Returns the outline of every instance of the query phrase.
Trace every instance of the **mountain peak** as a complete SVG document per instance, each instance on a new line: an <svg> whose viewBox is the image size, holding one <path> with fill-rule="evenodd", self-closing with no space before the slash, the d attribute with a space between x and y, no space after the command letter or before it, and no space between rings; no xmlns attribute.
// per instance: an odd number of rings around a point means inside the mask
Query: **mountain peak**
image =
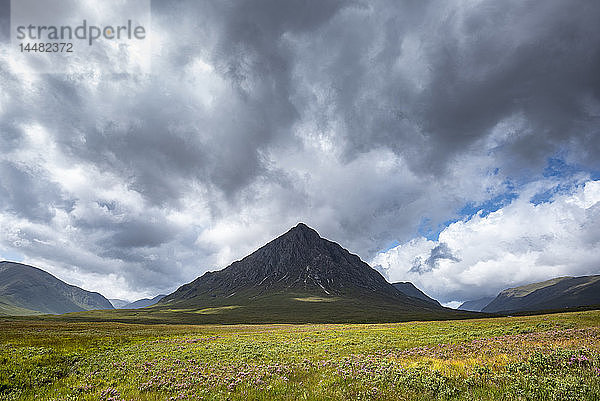
<svg viewBox="0 0 600 401"><path fill-rule="evenodd" d="M194 281L181 287L174 293L165 298L162 302L169 302L196 299L201 302L238 297L252 299L270 294L309 294L328 297L376 297L406 301L407 297L391 285L378 273L356 255L352 254L338 244L321 237L317 231L302 223L297 225L249 255L222 270L201 276Z"/></svg>
<svg viewBox="0 0 600 401"><path fill-rule="evenodd" d="M239 314L240 321L278 321L282 322L297 321L362 321L405 320L416 316L446 314L445 310L438 304L406 295L387 282L382 275L358 257L334 242L323 238L313 229L302 222L244 258L219 271L204 274L161 300L156 307L214 310L221 314Z"/></svg>
<svg viewBox="0 0 600 401"><path fill-rule="evenodd" d="M317 242L322 239L318 232L305 224L301 222L287 232L271 242L285 240L305 244L313 244Z"/></svg>
<svg viewBox="0 0 600 401"><path fill-rule="evenodd" d="M309 227L309 226L302 222L299 222L296 226L291 229L294 230L311 230L316 232L315 230Z"/></svg>

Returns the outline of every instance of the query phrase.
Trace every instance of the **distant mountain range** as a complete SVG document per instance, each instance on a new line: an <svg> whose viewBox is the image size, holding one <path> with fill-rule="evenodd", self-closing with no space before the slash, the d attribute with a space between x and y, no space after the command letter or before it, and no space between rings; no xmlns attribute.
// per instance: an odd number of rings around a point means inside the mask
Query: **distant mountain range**
<svg viewBox="0 0 600 401"><path fill-rule="evenodd" d="M509 312L520 312L559 309L585 306L600 305L600 274L591 276L571 277L561 277L504 290L495 297L488 297L465 302L457 309L468 311L480 311L488 313Z"/></svg>
<svg viewBox="0 0 600 401"><path fill-rule="evenodd" d="M68 312L85 312L81 314L71 315L71 319L113 320L127 322L231 323L376 322L459 318L475 316L470 311L482 311L488 313L546 310L593 305L600 305L600 276L564 277L504 290L496 298L484 298L463 303L458 311L443 307L409 282L388 283L380 273L336 243L323 238L314 230L301 223L244 258L219 271L206 273L167 296L162 295L129 303L118 299L108 300L100 294L67 284L41 269L18 263L0 261L0 315L62 314ZM119 311L86 312L99 309L110 310L115 308Z"/></svg>
<svg viewBox="0 0 600 401"><path fill-rule="evenodd" d="M73 285L69 285L43 270L25 264L3 261L0 264L0 314L11 315L60 314L70 312L76 312L97 309L113 309L112 304L99 293L87 291Z"/></svg>
<svg viewBox="0 0 600 401"><path fill-rule="evenodd" d="M492 301L481 310L484 312L500 312L531 311L567 308L600 304L600 275L572 277L562 277L518 287L504 290Z"/></svg>
<svg viewBox="0 0 600 401"><path fill-rule="evenodd" d="M419 318L435 318L455 316L457 312L443 307L416 289L403 284L398 285L411 291L411 296L407 295L386 281L380 273L336 243L320 237L318 233L301 222L295 227L244 258L219 271L207 273L162 299L154 308L201 309L208 313L229 316L232 321L280 321L284 322L333 321L395 321Z"/></svg>
<svg viewBox="0 0 600 401"><path fill-rule="evenodd" d="M111 299L109 300L116 309L138 309L147 307L151 306L155 304L167 295L160 294L153 298L146 298L138 300L133 302L129 302L124 300L116 299Z"/></svg>
<svg viewBox="0 0 600 401"><path fill-rule="evenodd" d="M65 283L38 268L5 261L6 268L0 280L7 289L0 300L3 314L23 314L58 313L116 308L122 311L145 308L143 313L159 313L164 316L174 310L178 311L171 321L175 322L188 310L193 322L307 322L311 321L334 322L366 321L365 322L447 318L460 315L427 296L410 283L389 284L378 272L336 243L321 238L316 231L301 223L248 256L220 271L207 273L167 296L162 295L129 303L118 299L107 300L99 294L91 293ZM117 315L102 313L103 319L110 315L121 321L127 321L119 311ZM155 321L155 316L149 316L148 321ZM67 293L81 295L67 297ZM134 320L142 316L136 313Z"/></svg>
<svg viewBox="0 0 600 401"><path fill-rule="evenodd" d="M458 310L473 311L479 312L495 299L494 297L485 297L479 299L467 301L461 304L458 308Z"/></svg>
<svg viewBox="0 0 600 401"><path fill-rule="evenodd" d="M109 300L115 309L121 309L126 305L130 304L131 302L126 300L118 299L109 299Z"/></svg>

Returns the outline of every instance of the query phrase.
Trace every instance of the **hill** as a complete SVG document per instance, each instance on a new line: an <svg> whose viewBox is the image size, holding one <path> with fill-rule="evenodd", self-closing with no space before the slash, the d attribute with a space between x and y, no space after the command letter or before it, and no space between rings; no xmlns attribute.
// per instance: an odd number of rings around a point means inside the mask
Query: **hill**
<svg viewBox="0 0 600 401"><path fill-rule="evenodd" d="M386 281L380 273L373 269L356 255L352 254L334 242L321 238L317 232L301 223L244 258L219 271L208 272L164 298L152 309L156 311L184 311L213 316L211 321L222 322L368 322L447 318L458 317L457 313L430 301L407 296Z"/></svg>
<svg viewBox="0 0 600 401"><path fill-rule="evenodd" d="M1 261L0 266L0 314L11 315L57 314L98 309L113 309L112 304L99 293L87 291L73 285L69 285L46 272L33 266L13 262Z"/></svg>
<svg viewBox="0 0 600 401"><path fill-rule="evenodd" d="M545 310L566 308L600 304L600 275L572 277L562 277L518 287L504 290L481 311L490 313Z"/></svg>
<svg viewBox="0 0 600 401"><path fill-rule="evenodd" d="M115 309L120 309L124 306L131 303L130 301L119 299L109 299L109 300Z"/></svg>
<svg viewBox="0 0 600 401"><path fill-rule="evenodd" d="M167 295L160 294L153 298L147 298L141 299L130 303L126 303L117 309L138 309L148 307L153 305L157 303Z"/></svg>
<svg viewBox="0 0 600 401"><path fill-rule="evenodd" d="M397 282L392 284L395 288L405 294L411 297L421 299L439 306L441 306L438 301L428 296L420 290L410 282Z"/></svg>
<svg viewBox="0 0 600 401"><path fill-rule="evenodd" d="M496 298L493 297L486 297L478 299L466 301L460 305L457 309L459 310L472 311L477 311L477 312L481 311L491 302Z"/></svg>

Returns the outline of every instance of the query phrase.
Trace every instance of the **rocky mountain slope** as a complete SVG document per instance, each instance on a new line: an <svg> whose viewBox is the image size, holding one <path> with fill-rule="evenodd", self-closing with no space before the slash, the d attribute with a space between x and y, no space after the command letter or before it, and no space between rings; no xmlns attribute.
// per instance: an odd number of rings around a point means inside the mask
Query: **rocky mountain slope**
<svg viewBox="0 0 600 401"><path fill-rule="evenodd" d="M321 238L317 232L301 223L244 258L219 271L208 272L164 298L154 307L178 309L187 308L202 309L203 313L218 314L222 316L236 314L247 321L393 321L412 319L419 317L427 318L450 317L454 312L433 302L406 295L387 282L380 273L373 269L356 255L352 254L334 242Z"/></svg>

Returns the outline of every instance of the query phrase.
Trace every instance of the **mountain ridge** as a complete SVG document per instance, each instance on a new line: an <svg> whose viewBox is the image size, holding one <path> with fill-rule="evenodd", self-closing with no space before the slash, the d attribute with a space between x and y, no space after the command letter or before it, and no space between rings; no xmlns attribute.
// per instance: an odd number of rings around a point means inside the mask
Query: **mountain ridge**
<svg viewBox="0 0 600 401"><path fill-rule="evenodd" d="M58 314L96 309L113 309L112 304L103 296L97 292L87 291L76 286L66 283L47 272L36 267L16 262L0 261L0 312L5 314L30 315L47 313L52 314Z"/></svg>
<svg viewBox="0 0 600 401"><path fill-rule="evenodd" d="M600 304L600 275L587 276L573 277L569 276L550 279L545 281L507 289L500 292L496 298L481 311L488 313L529 311L586 306Z"/></svg>
<svg viewBox="0 0 600 401"><path fill-rule="evenodd" d="M357 292L365 294L378 293L393 298L408 300L407 296L396 289L383 278L380 273L370 267L357 256L344 249L338 244L320 237L318 233L301 222L287 232L271 241L249 255L216 272L208 272L164 298L160 303L172 302L178 298L190 298L207 295L212 298L221 297L229 298L241 292L248 292L251 297L274 291L298 290L325 296L342 296Z"/></svg>
<svg viewBox="0 0 600 401"><path fill-rule="evenodd" d="M145 298L139 299L135 301L127 303L115 309L136 309L148 307L153 305L157 303L167 295L164 294L160 294L152 298Z"/></svg>
<svg viewBox="0 0 600 401"><path fill-rule="evenodd" d="M202 314L211 314L220 321L239 322L284 322L291 323L314 322L371 322L450 318L457 316L457 312L430 301L409 296L398 290L379 273L358 257L334 242L321 237L316 231L303 223L299 224L243 258L232 263L222 270L207 272L188 283L181 286L150 309L159 310L195 311Z"/></svg>
<svg viewBox="0 0 600 401"><path fill-rule="evenodd" d="M416 298L424 300L437 305L440 306L442 305L436 300L432 298L427 295L422 291L415 286L412 282L396 282L391 284L397 289L406 295Z"/></svg>

